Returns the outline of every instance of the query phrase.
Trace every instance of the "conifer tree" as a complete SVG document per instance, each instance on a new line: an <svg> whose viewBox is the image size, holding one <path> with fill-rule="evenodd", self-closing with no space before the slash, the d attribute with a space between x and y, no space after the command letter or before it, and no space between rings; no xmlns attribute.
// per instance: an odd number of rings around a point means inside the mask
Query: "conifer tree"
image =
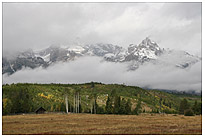
<svg viewBox="0 0 205 138"><path fill-rule="evenodd" d="M106 102L106 107L105 107L107 115L108 114L112 114L112 102L109 96L108 97L108 98Z"/></svg>
<svg viewBox="0 0 205 138"><path fill-rule="evenodd" d="M198 104L196 100L195 101L195 102L192 108L192 109L195 115L197 112L197 106Z"/></svg>
<svg viewBox="0 0 205 138"><path fill-rule="evenodd" d="M114 103L114 110L113 108L114 112L113 110L114 114L119 114L120 107L120 103L121 101L120 96L115 96Z"/></svg>
<svg viewBox="0 0 205 138"><path fill-rule="evenodd" d="M194 114L198 115L202 113L202 104L197 102L195 99L195 102L192 108L192 109L194 113Z"/></svg>
<svg viewBox="0 0 205 138"><path fill-rule="evenodd" d="M94 82L91 82L91 88L94 88L95 86Z"/></svg>
<svg viewBox="0 0 205 138"><path fill-rule="evenodd" d="M123 97L120 104L120 109L119 113L122 114L126 114L126 101Z"/></svg>
<svg viewBox="0 0 205 138"><path fill-rule="evenodd" d="M190 108L190 107L187 100L184 98L180 103L179 110L179 114L184 114L184 112L185 110Z"/></svg>
<svg viewBox="0 0 205 138"><path fill-rule="evenodd" d="M141 108L142 110L141 103L141 96L138 100L138 102L134 110L134 114L139 115L137 114L141 113Z"/></svg>
<svg viewBox="0 0 205 138"><path fill-rule="evenodd" d="M126 105L126 114L131 114L131 108L132 106L131 101L132 100L128 99Z"/></svg>

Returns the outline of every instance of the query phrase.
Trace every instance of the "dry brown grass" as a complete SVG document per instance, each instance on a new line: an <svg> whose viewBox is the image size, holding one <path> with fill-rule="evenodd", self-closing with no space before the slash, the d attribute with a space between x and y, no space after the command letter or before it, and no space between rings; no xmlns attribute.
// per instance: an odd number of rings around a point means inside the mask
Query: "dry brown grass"
<svg viewBox="0 0 205 138"><path fill-rule="evenodd" d="M1 117L3 118L2 134L52 134L56 135L60 134L64 135L65 134L202 134L202 116L192 116L190 117L178 115L177 116L173 115L146 114L142 114L138 116L132 115L101 115L79 114L44 114L40 115L25 115L5 116Z"/></svg>

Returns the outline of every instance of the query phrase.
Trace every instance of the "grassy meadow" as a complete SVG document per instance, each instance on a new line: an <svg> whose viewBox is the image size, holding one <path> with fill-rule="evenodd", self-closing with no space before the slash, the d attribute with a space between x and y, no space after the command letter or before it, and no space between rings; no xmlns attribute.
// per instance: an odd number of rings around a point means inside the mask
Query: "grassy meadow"
<svg viewBox="0 0 205 138"><path fill-rule="evenodd" d="M168 134L179 134L188 135L186 134L201 135L202 133L202 115L192 116L188 116L172 114L149 114L143 113L137 116L135 115L121 115L91 114L34 114L2 116L2 134L5 135L27 134L30 135L64 135L69 134L67 135L96 134L112 134L110 135L119 134L143 134L141 135L148 134L159 134L159 135L163 134L167 135Z"/></svg>

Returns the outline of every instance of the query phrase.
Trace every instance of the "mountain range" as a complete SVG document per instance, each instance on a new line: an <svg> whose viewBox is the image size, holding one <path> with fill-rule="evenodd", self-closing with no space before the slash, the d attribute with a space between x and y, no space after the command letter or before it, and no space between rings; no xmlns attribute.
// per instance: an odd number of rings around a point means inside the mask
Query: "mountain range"
<svg viewBox="0 0 205 138"><path fill-rule="evenodd" d="M39 67L47 68L49 66L59 62L70 62L79 59L77 58L88 56L101 57L104 61L116 63L127 63L128 65L127 70L130 71L138 69L141 66L146 63L160 64L173 66L177 68L185 69L190 67L197 62L201 61L201 58L192 55L187 52L183 51L171 50L158 47L158 44L147 37L141 43L137 45L133 44L130 44L127 49L124 48L117 45L99 43L95 44L79 45L60 46L52 45L46 49L35 51L31 49L27 50L28 51L21 52L13 59L9 59L3 56L3 62L2 73L10 75L23 68L24 67L32 68L33 69Z"/></svg>

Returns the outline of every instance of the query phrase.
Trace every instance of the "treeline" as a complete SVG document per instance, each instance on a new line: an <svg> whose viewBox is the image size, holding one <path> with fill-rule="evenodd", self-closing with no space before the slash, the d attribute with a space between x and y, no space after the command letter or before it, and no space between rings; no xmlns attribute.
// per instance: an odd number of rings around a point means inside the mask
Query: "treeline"
<svg viewBox="0 0 205 138"><path fill-rule="evenodd" d="M111 90L110 95L107 96L106 105L99 106L97 102L97 98L98 96L95 89L95 84L91 82L91 92L86 101L86 96L79 94L82 93L82 89L78 88L73 89L69 87L58 88L60 86L53 85L56 87L52 87L48 85L40 85L40 87L34 87L35 85L24 84L10 85L3 87L3 99L2 103L3 107L3 115L12 114L25 113L34 112L38 108L42 106L44 108L48 111L55 112L65 112L80 113L103 114L139 114L141 111L141 99L137 101L139 103L133 111L132 106L131 98L126 99L116 94L117 93L115 89ZM42 86L51 87L51 91L58 91L56 96L45 92L43 93L39 92L45 89L41 89Z"/></svg>
<svg viewBox="0 0 205 138"><path fill-rule="evenodd" d="M147 91L138 87L131 86L117 85L108 85L97 83L90 82L92 83L76 85L62 84L21 84L3 85L3 96L2 101L3 111L3 115L11 114L24 113L34 112L37 108L42 107L49 112L65 112L80 113L103 114L119 114L130 115L132 114L137 115L143 112L152 113L165 113L191 115L195 115L202 114L202 105L201 98L195 97L188 98L187 96L182 100L182 96L179 97L175 95L163 92L153 91ZM145 106L149 107L152 111L149 110L145 111ZM197 101L193 101L194 98Z"/></svg>
<svg viewBox="0 0 205 138"><path fill-rule="evenodd" d="M179 114L184 114L185 116L189 116L198 115L202 114L202 103L198 103L196 100L193 106L190 105L190 103L188 103L187 99L184 98L180 103L179 110Z"/></svg>
<svg viewBox="0 0 205 138"><path fill-rule="evenodd" d="M6 99L4 93L3 96L2 105L3 107L3 115L13 113L27 113L34 109L33 108L33 107L31 95L28 93L28 89L26 87L20 86L22 87L11 87L8 89L4 89L3 93L4 92L6 91Z"/></svg>
<svg viewBox="0 0 205 138"><path fill-rule="evenodd" d="M131 99L127 99L127 100L124 98L119 97L121 96L116 96L112 97L108 96L106 103L105 112L107 114L120 114L129 115L134 114L139 115L137 114L141 113L141 108L142 110L141 103L141 99L139 99L136 106L134 110L132 110L132 104Z"/></svg>
<svg viewBox="0 0 205 138"><path fill-rule="evenodd" d="M36 109L42 106L43 107L47 110L50 111L65 111L65 103L63 99L54 99L54 95L50 94L45 95L44 93L38 93L36 88L32 86L25 85L21 85L15 84L17 85L8 85L5 87L3 87L3 91L2 104L3 115L11 114L26 113L34 112ZM60 94L59 97L62 97ZM37 90L40 91L42 90Z"/></svg>

